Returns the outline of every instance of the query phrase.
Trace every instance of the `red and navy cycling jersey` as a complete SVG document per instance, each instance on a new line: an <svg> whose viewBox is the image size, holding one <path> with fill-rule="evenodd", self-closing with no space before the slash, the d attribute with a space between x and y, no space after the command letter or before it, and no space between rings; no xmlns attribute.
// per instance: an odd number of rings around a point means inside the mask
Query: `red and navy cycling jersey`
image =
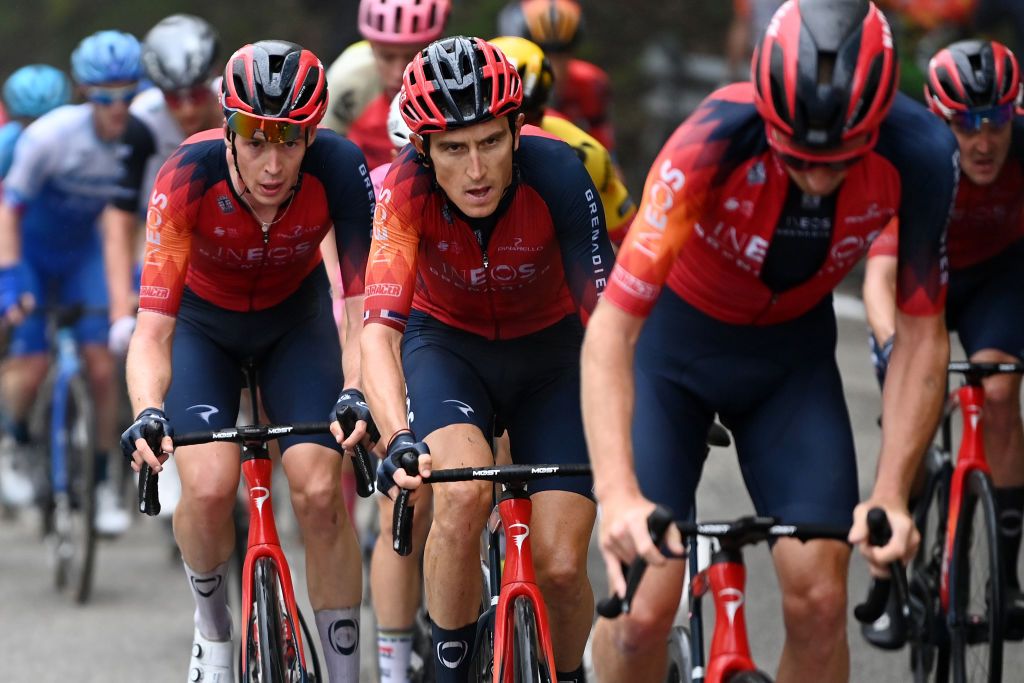
<svg viewBox="0 0 1024 683"><path fill-rule="evenodd" d="M571 59L568 63L565 82L558 85L552 111L569 120L599 141L610 152L614 151L615 138L610 113L610 105L611 95L608 75L598 66L579 59Z"/></svg>
<svg viewBox="0 0 1024 683"><path fill-rule="evenodd" d="M911 315L935 315L943 309L948 276L945 246L946 227L958 177L958 146L948 127L911 99L900 95L883 123L876 148L848 170L844 182L832 196L819 198L801 193L767 143L764 122L754 108L751 84L734 84L711 94L669 139L651 168L638 214L621 249L605 296L628 313L647 316L665 283L684 300L715 319L732 324L772 324L796 318L824 300L861 257L892 217L899 216L901 241L897 296L900 310Z"/></svg>
<svg viewBox="0 0 1024 683"><path fill-rule="evenodd" d="M347 137L359 147L365 155L369 168L375 168L392 160L394 147L389 137L387 129L387 120L390 104L390 100L382 93L368 104L356 120L352 122L347 132Z"/></svg>
<svg viewBox="0 0 1024 683"><path fill-rule="evenodd" d="M573 313L592 311L612 269L613 255L597 190L575 152L563 142L532 134L521 136L511 185L493 215L483 220L464 217L438 187L432 171L417 162L413 147L407 147L393 163L385 179L378 201L366 280L365 321L403 330L412 307L456 328L491 339L515 338L544 329Z"/></svg>
<svg viewBox="0 0 1024 683"><path fill-rule="evenodd" d="M147 240L140 295L140 309L176 316L185 285L201 298L223 308L236 311L260 310L276 305L292 294L321 261L320 243L333 225L346 297L361 294L372 221L374 199L365 159L356 146L330 130L320 129L315 140L305 153L293 197L265 233L231 184L223 134L219 129L203 132L185 141L161 168L150 199L147 217Z"/></svg>
<svg viewBox="0 0 1024 683"><path fill-rule="evenodd" d="M966 174L961 177L949 226L948 246L950 269L956 271L987 261L1024 237L1024 117L1017 116L1012 124L1010 152L995 181L987 185L977 185ZM896 256L898 252L898 221L894 221L872 245L869 256Z"/></svg>

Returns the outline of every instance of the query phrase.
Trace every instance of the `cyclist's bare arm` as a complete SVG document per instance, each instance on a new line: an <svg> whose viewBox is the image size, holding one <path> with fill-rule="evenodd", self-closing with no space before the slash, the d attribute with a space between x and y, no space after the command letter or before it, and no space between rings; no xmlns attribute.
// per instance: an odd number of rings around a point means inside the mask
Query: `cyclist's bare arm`
<svg viewBox="0 0 1024 683"><path fill-rule="evenodd" d="M103 254L110 304L109 315L111 322L135 314L134 294L132 281L135 247L135 236L138 230L139 221L135 213L108 206L102 215Z"/></svg>
<svg viewBox="0 0 1024 683"><path fill-rule="evenodd" d="M874 487L870 498L856 508L850 542L858 544L875 569L884 573L888 564L897 559L908 560L916 548L918 535L907 513L908 496L920 460L938 424L945 395L947 365L949 358L949 342L943 314L916 316L897 311L895 315L895 341L883 393L882 444ZM868 547L866 543L866 512L872 507L885 507L893 527L893 540L884 547Z"/></svg>
<svg viewBox="0 0 1024 683"><path fill-rule="evenodd" d="M146 408L152 407L161 408L171 381L171 350L176 318L158 313L143 310L139 312L137 323L128 352L126 362L126 379L133 412L137 415ZM144 447L143 456L156 472L160 471L159 463L148 447Z"/></svg>
<svg viewBox="0 0 1024 683"><path fill-rule="evenodd" d="M363 385L361 374L361 354L360 345L363 328L362 321L362 315L364 296L358 295L344 298L344 307L345 344L342 349L342 361L345 384L346 388L354 388L361 389Z"/></svg>
<svg viewBox="0 0 1024 683"><path fill-rule="evenodd" d="M7 204L0 202L0 268L14 265L20 261L21 254L20 214L17 209Z"/></svg>
<svg viewBox="0 0 1024 683"><path fill-rule="evenodd" d="M898 260L896 256L878 255L867 258L864 282L862 291L867 321L878 343L882 344L895 334L896 297Z"/></svg>
<svg viewBox="0 0 1024 683"><path fill-rule="evenodd" d="M592 464L596 495L602 507L600 542L612 590L622 593L626 589L620 563L631 562L639 553L651 564L659 565L666 561L649 538L647 520L655 505L643 497L635 474L630 425L634 408L633 358L643 319L624 311L606 300L601 300L589 321L582 349L581 405L588 448ZM681 554L683 550L677 531L668 537L670 549Z"/></svg>
<svg viewBox="0 0 1024 683"><path fill-rule="evenodd" d="M385 325L370 323L362 330L360 343L362 367L373 368L363 380L364 393L381 435L381 441L385 446L397 431L408 428L404 374L402 370L400 348L402 332Z"/></svg>

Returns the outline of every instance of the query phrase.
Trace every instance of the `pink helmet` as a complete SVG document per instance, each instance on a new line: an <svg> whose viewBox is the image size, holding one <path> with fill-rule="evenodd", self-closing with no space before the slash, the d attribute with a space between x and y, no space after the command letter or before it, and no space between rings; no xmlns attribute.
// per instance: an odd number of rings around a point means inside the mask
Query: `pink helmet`
<svg viewBox="0 0 1024 683"><path fill-rule="evenodd" d="M364 38L371 41L390 44L426 44L436 40L442 36L451 8L451 0L361 0L358 12L358 23L360 32Z"/></svg>

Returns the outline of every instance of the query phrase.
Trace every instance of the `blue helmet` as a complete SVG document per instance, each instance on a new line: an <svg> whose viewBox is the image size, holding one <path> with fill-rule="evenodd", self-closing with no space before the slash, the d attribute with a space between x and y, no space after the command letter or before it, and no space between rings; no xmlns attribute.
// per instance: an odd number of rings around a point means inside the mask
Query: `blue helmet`
<svg viewBox="0 0 1024 683"><path fill-rule="evenodd" d="M130 34L118 31L108 30L95 33L82 40L71 56L72 74L75 81L81 85L101 85L118 82L137 81L142 77L141 46L137 39Z"/></svg>
<svg viewBox="0 0 1024 683"><path fill-rule="evenodd" d="M2 91L3 100L11 117L37 118L57 107L69 103L71 95L71 84L65 73L52 66L40 64L34 64L18 68L4 83Z"/></svg>

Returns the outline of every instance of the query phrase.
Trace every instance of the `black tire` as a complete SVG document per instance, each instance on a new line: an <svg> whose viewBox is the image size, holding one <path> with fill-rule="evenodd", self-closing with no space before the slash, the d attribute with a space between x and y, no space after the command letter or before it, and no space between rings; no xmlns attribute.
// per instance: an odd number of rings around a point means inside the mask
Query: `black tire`
<svg viewBox="0 0 1024 683"><path fill-rule="evenodd" d="M995 683L1002 680L1003 623L1002 602L1004 589L999 551L998 524L990 477L982 471L970 471L965 480L950 569L950 633L953 676L956 683Z"/></svg>
<svg viewBox="0 0 1024 683"><path fill-rule="evenodd" d="M322 674L321 666L314 639L304 617L302 611L297 609L303 637L303 641L307 667L306 665L307 676L304 680L310 683L327 683L327 679Z"/></svg>
<svg viewBox="0 0 1024 683"><path fill-rule="evenodd" d="M65 445L65 466L67 474L67 492L52 494L50 523L56 543L55 582L76 604L85 604L91 592L96 544L95 516L96 500L95 494L96 454L92 400L83 377L75 374L70 380L66 400L64 425L56 426L63 430Z"/></svg>
<svg viewBox="0 0 1024 683"><path fill-rule="evenodd" d="M303 670L295 641L296 625L285 610L282 590L276 565L270 558L262 557L255 561L253 572L253 606L247 650L243 667L247 681L253 683L289 683L306 680L306 674Z"/></svg>
<svg viewBox="0 0 1024 683"><path fill-rule="evenodd" d="M668 643L668 659L665 683L689 683L692 676L692 669L689 630L683 626L674 626L669 634Z"/></svg>
<svg viewBox="0 0 1024 683"><path fill-rule="evenodd" d="M913 513L916 524L921 534L921 542L917 553L910 565L908 586L909 590L910 614L908 632L911 672L915 683L937 682L947 683L949 675L949 639L939 593L941 566L946 536L949 489L953 469L948 454L933 447L926 458L928 477L923 495L915 505Z"/></svg>
<svg viewBox="0 0 1024 683"><path fill-rule="evenodd" d="M765 673L756 669L755 671L747 671L738 673L728 678L728 683L773 683L773 679Z"/></svg>
<svg viewBox="0 0 1024 683"><path fill-rule="evenodd" d="M532 602L523 596L515 599L513 606L513 635L514 640L513 663L513 683L551 683L554 677L554 672L550 671L547 658L540 644L535 612Z"/></svg>

